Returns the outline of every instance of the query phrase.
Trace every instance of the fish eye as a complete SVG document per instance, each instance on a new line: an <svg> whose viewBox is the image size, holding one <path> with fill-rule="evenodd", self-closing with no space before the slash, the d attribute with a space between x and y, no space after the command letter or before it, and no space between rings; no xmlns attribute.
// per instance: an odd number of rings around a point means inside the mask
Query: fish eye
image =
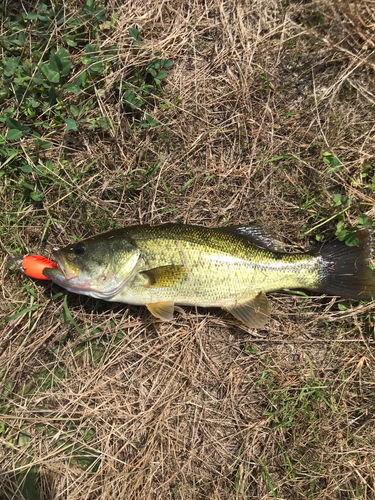
<svg viewBox="0 0 375 500"><path fill-rule="evenodd" d="M77 255L81 255L85 252L86 248L85 244L81 243L77 243L73 248L74 253Z"/></svg>

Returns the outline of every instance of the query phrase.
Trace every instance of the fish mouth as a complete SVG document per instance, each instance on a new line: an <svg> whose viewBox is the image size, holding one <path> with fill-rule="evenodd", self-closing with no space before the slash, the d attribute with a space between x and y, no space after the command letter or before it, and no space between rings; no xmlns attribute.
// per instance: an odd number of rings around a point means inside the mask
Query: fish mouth
<svg viewBox="0 0 375 500"><path fill-rule="evenodd" d="M86 294L90 291L90 286L74 278L74 276L68 277L66 271L66 267L61 268L58 267L54 268L43 268L43 275L54 283L62 287L71 292L76 292Z"/></svg>
<svg viewBox="0 0 375 500"><path fill-rule="evenodd" d="M54 268L45 268L43 271L44 276L48 278L58 284L60 284L64 281L73 279L79 277L79 268L71 261L65 257L55 252L54 259L57 263L58 267Z"/></svg>
<svg viewBox="0 0 375 500"><path fill-rule="evenodd" d="M57 267L55 268L51 268L45 267L42 272L44 276L51 280L55 282L59 282L56 280L66 280L65 275L61 269Z"/></svg>

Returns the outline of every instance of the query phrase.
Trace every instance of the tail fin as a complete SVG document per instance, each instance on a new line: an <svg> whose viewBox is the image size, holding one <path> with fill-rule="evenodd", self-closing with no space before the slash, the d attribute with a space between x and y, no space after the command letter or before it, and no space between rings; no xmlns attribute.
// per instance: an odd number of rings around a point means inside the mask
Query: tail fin
<svg viewBox="0 0 375 500"><path fill-rule="evenodd" d="M320 273L320 282L319 291L323 293L357 299L368 300L375 298L375 274L370 268L370 260L374 252L374 234L366 228L355 233L360 243L356 246L348 246L343 242L337 240L322 247L318 255L321 262Z"/></svg>

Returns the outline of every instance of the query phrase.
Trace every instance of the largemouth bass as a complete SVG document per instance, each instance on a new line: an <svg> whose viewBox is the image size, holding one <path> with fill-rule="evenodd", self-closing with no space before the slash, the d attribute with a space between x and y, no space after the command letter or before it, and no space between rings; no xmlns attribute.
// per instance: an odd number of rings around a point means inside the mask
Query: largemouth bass
<svg viewBox="0 0 375 500"><path fill-rule="evenodd" d="M133 226L115 230L89 238L53 252L59 268L46 268L43 272L45 276L69 291L106 300L146 306L153 315L164 320L171 320L175 309L181 305L224 308L249 327L258 328L263 326L269 318L269 307L266 292L284 289L305 289L328 294L358 299L369 300L375 297L375 277L369 266L369 260L372 254L372 234L367 230L358 231L359 246L349 247L344 242L336 241L323 245L319 251L307 253L288 253L283 250L283 246L264 228L257 226L238 226L213 229L187 225L168 224L156 226Z"/></svg>

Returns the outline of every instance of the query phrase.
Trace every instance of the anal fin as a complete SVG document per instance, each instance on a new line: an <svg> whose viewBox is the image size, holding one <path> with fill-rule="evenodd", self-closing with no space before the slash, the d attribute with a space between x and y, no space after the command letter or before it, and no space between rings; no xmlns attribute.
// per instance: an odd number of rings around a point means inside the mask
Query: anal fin
<svg viewBox="0 0 375 500"><path fill-rule="evenodd" d="M264 292L260 292L259 294L244 303L233 305L235 306L226 307L227 310L246 325L252 328L260 328L268 322L270 314L269 311L269 305L268 300Z"/></svg>
<svg viewBox="0 0 375 500"><path fill-rule="evenodd" d="M145 305L152 315L156 317L165 321L171 321L173 318L173 313L175 309L174 303L170 301L163 301L159 302L149 303Z"/></svg>

